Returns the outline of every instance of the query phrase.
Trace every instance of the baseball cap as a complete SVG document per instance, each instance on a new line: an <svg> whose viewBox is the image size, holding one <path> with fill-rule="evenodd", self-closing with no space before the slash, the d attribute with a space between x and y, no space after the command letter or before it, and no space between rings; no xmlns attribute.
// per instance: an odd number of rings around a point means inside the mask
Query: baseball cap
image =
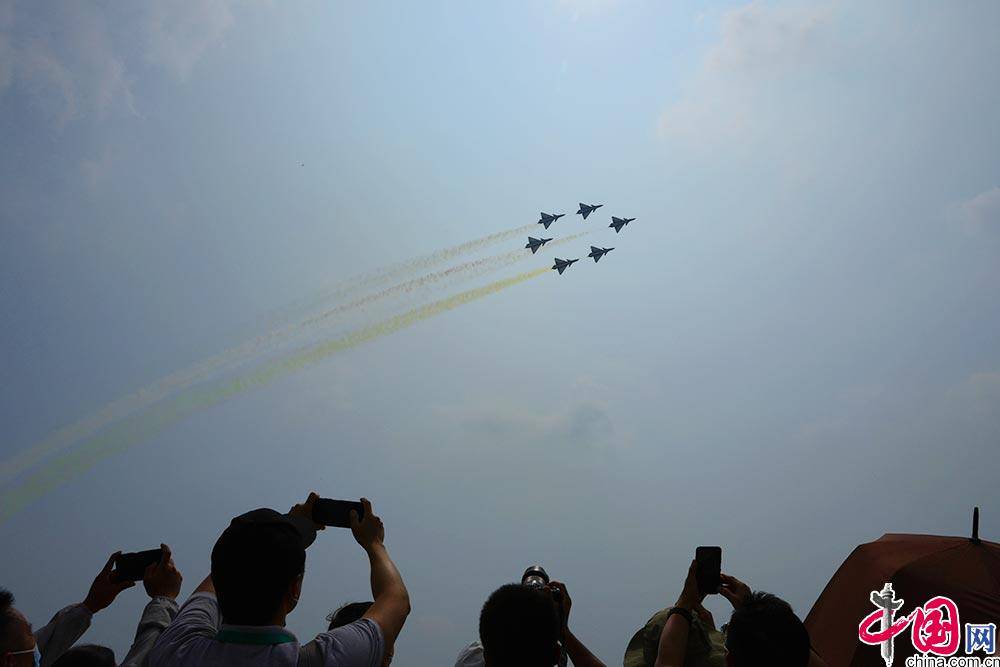
<svg viewBox="0 0 1000 667"><path fill-rule="evenodd" d="M211 555L211 574L224 616L230 616L236 611L260 604L267 607L277 602L292 581L304 572L306 548L316 539L315 527L310 518L280 513L270 508L260 508L235 517L217 540Z"/></svg>

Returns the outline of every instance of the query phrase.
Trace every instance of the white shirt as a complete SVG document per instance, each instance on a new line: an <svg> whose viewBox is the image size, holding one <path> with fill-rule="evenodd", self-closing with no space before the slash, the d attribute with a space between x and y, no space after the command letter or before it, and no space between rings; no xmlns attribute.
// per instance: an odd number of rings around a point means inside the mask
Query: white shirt
<svg viewBox="0 0 1000 667"><path fill-rule="evenodd" d="M221 624L221 613L215 594L200 592L192 595L184 604L173 623L161 634L148 657L149 667L172 666L192 667L206 665L281 665L285 666L312 665L363 667L380 667L384 650L384 637L378 625L367 618L318 635L314 640L301 645L292 633L279 626L231 626Z"/></svg>

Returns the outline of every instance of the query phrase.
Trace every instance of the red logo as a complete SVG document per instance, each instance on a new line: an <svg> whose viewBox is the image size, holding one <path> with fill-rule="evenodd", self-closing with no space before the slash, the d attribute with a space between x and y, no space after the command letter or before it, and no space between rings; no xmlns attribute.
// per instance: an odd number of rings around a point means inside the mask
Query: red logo
<svg viewBox="0 0 1000 667"><path fill-rule="evenodd" d="M858 632L860 641L869 645L879 645L881 655L887 667L891 667L894 650L893 640L909 627L912 644L920 653L946 657L954 655L958 651L961 641L961 627L958 608L954 601L944 596L935 596L905 616L895 619L895 613L902 607L904 600L896 598L891 584L887 583L881 591L872 591L870 599L877 608L861 621Z"/></svg>

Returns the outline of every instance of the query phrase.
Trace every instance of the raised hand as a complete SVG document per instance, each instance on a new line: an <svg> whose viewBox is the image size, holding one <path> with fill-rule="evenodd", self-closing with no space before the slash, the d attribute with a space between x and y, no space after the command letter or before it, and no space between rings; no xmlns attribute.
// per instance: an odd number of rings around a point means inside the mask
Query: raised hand
<svg viewBox="0 0 1000 667"><path fill-rule="evenodd" d="M546 587L551 593L559 611L563 627L567 627L568 620L572 605L572 600L564 583L556 581L551 581Z"/></svg>
<svg viewBox="0 0 1000 667"><path fill-rule="evenodd" d="M752 594L750 587L743 582L727 574L720 573L720 586L719 593L729 600L735 609L742 607Z"/></svg>
<svg viewBox="0 0 1000 667"><path fill-rule="evenodd" d="M289 510L288 515L294 515L301 516L310 520L313 524L315 530L324 530L326 526L313 521L313 507L316 501L320 497L314 492L310 492L306 500L302 503L297 503Z"/></svg>
<svg viewBox="0 0 1000 667"><path fill-rule="evenodd" d="M151 598L159 596L176 599L180 592L183 577L177 569L173 560L170 548L165 544L161 544L162 554L159 562L149 565L144 572L143 581L146 592Z"/></svg>
<svg viewBox="0 0 1000 667"><path fill-rule="evenodd" d="M384 540L384 526L382 520L373 513L369 499L361 498L363 509L363 518L359 519L355 510L351 510L350 517L352 534L360 546L367 550L376 544L382 544Z"/></svg>
<svg viewBox="0 0 1000 667"><path fill-rule="evenodd" d="M83 603L92 613L96 613L110 605L121 591L134 586L135 582L126 580L122 581L115 579L112 573L113 566L122 552L118 551L110 556L106 564L95 578Z"/></svg>
<svg viewBox="0 0 1000 667"><path fill-rule="evenodd" d="M692 610L700 605L705 596L698 589L696 574L696 561L692 560L680 595L675 606Z"/></svg>

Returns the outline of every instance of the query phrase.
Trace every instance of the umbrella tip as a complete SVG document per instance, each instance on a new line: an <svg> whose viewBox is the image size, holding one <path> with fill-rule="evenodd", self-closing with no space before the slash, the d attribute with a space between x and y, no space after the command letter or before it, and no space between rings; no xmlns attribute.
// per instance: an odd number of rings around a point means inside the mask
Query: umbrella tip
<svg viewBox="0 0 1000 667"><path fill-rule="evenodd" d="M973 512L973 521L971 542L975 544L980 544L979 531L979 507L975 505Z"/></svg>

